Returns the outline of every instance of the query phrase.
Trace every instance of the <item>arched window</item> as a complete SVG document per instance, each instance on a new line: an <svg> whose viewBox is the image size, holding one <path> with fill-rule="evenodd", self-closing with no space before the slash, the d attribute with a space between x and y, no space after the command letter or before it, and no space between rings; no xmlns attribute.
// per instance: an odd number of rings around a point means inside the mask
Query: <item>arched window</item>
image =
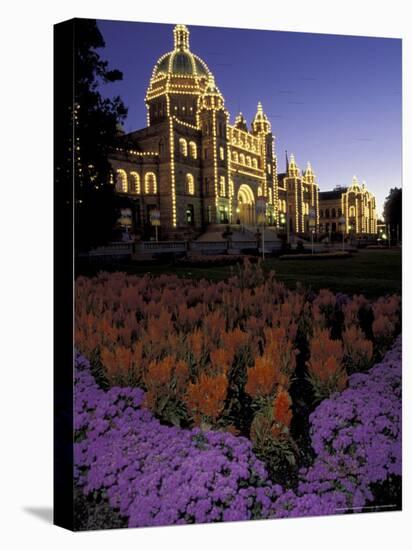
<svg viewBox="0 0 412 550"><path fill-rule="evenodd" d="M245 164L245 156L242 152L239 157L240 164L244 164L243 165Z"/></svg>
<svg viewBox="0 0 412 550"><path fill-rule="evenodd" d="M221 160L224 160L225 156L224 154L224 150L223 146L220 146L219 149L219 155Z"/></svg>
<svg viewBox="0 0 412 550"><path fill-rule="evenodd" d="M251 165L251 157L248 155L246 158L246 165L250 167Z"/></svg>
<svg viewBox="0 0 412 550"><path fill-rule="evenodd" d="M341 217L342 215L342 210L340 207L338 210L338 216Z"/></svg>
<svg viewBox="0 0 412 550"><path fill-rule="evenodd" d="M144 185L146 195L147 194L156 194L157 192L157 185L156 176L153 172L149 172L145 174Z"/></svg>
<svg viewBox="0 0 412 550"><path fill-rule="evenodd" d="M283 210L286 214L287 210L286 200L283 200Z"/></svg>
<svg viewBox="0 0 412 550"><path fill-rule="evenodd" d="M322 218L324 217L323 209L320 209L319 213L319 217Z"/></svg>
<svg viewBox="0 0 412 550"><path fill-rule="evenodd" d="M187 143L185 139L184 138L180 138L179 141L179 150L181 155L185 157L187 157L188 152L187 147Z"/></svg>
<svg viewBox="0 0 412 550"><path fill-rule="evenodd" d="M194 178L192 174L188 173L186 176L186 189L188 194L193 195L195 194L195 189Z"/></svg>
<svg viewBox="0 0 412 550"><path fill-rule="evenodd" d="M224 176L220 176L220 196L225 198L226 194L225 178Z"/></svg>
<svg viewBox="0 0 412 550"><path fill-rule="evenodd" d="M196 159L197 159L197 146L195 142L191 141L190 143L189 141L189 150L191 158Z"/></svg>
<svg viewBox="0 0 412 550"><path fill-rule="evenodd" d="M235 151L234 150L232 157L234 162L236 163L240 162L239 161L238 153Z"/></svg>
<svg viewBox="0 0 412 550"><path fill-rule="evenodd" d="M305 214L308 215L309 213L309 203L305 203Z"/></svg>
<svg viewBox="0 0 412 550"><path fill-rule="evenodd" d="M355 208L354 206L350 206L349 211L349 216L351 217L355 217Z"/></svg>
<svg viewBox="0 0 412 550"><path fill-rule="evenodd" d="M259 185L257 191L257 195L258 197L262 196L262 187L260 186Z"/></svg>
<svg viewBox="0 0 412 550"><path fill-rule="evenodd" d="M125 170L121 169L117 169L116 172L116 189L118 192L122 192L127 193L128 189L128 187L127 174Z"/></svg>
<svg viewBox="0 0 412 550"><path fill-rule="evenodd" d="M140 179L138 172L133 171L131 172L130 173L130 192L136 194L140 194L141 192Z"/></svg>
<svg viewBox="0 0 412 550"><path fill-rule="evenodd" d="M336 218L336 212L335 208L332 208L331 214L332 218Z"/></svg>
<svg viewBox="0 0 412 550"><path fill-rule="evenodd" d="M254 158L252 160L252 165L254 169L257 169L258 167L257 160L258 159Z"/></svg>
<svg viewBox="0 0 412 550"><path fill-rule="evenodd" d="M330 217L329 210L330 209L326 209L325 212L325 217L328 218Z"/></svg>

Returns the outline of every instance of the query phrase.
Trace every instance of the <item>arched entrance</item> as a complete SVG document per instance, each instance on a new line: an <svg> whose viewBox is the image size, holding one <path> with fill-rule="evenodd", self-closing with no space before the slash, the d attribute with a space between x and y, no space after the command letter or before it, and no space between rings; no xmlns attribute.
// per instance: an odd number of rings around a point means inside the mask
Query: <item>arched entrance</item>
<svg viewBox="0 0 412 550"><path fill-rule="evenodd" d="M255 220L255 201L253 192L251 188L246 184L242 184L239 188L237 197L236 222L241 224L250 225L254 224Z"/></svg>

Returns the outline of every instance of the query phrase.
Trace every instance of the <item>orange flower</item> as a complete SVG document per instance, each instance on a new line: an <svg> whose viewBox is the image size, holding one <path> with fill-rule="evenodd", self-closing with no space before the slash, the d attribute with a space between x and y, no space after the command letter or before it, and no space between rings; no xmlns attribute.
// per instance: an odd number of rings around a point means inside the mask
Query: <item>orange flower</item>
<svg viewBox="0 0 412 550"><path fill-rule="evenodd" d="M323 330L316 331L310 343L310 358L307 363L309 378L315 393L315 398L320 399L329 396L332 392L341 390L346 386L347 380L347 374L343 364L343 349L341 340L331 340L329 330Z"/></svg>
<svg viewBox="0 0 412 550"><path fill-rule="evenodd" d="M248 369L248 377L245 389L248 394L253 398L260 396L267 396L271 394L274 388L276 380L276 372L272 361L266 356L262 356L256 358L254 367Z"/></svg>
<svg viewBox="0 0 412 550"><path fill-rule="evenodd" d="M342 338L344 353L349 362L351 367L362 370L370 364L373 354L373 347L372 342L366 339L364 334L360 328L356 326L349 326L342 334Z"/></svg>
<svg viewBox="0 0 412 550"><path fill-rule="evenodd" d="M223 349L219 348L210 352L210 359L212 371L215 373L220 373L220 374L228 372L231 366L233 361L234 355L232 350Z"/></svg>
<svg viewBox="0 0 412 550"><path fill-rule="evenodd" d="M224 407L224 402L226 398L228 383L226 376L223 374L212 377L202 373L196 383L189 383L184 399L187 406L193 416L195 422L198 426L204 417L215 421L221 413Z"/></svg>
<svg viewBox="0 0 412 550"><path fill-rule="evenodd" d="M275 422L289 428L292 418L291 403L291 399L289 393L285 390L281 389L278 393L273 403L273 418Z"/></svg>

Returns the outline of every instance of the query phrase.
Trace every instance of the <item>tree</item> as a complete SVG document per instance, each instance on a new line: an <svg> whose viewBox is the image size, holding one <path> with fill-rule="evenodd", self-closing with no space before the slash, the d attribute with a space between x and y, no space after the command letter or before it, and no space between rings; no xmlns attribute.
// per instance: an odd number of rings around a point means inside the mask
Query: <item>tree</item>
<svg viewBox="0 0 412 550"><path fill-rule="evenodd" d="M127 110L119 96L112 98L104 98L99 91L105 84L123 79L119 70L110 70L107 61L103 60L97 50L105 47L105 43L95 20L77 19L72 22L74 42L73 61L73 70L74 90L69 99L71 104L65 105L66 125L73 130L62 143L56 146L56 185L73 185L67 176L71 174L74 179L75 225L75 252L87 250L97 245L106 243L111 239L113 228L118 217L118 200L115 193L112 171L108 158L110 149L116 140L119 126L127 114ZM60 78L57 73L54 78ZM65 151L58 151L59 147Z"/></svg>
<svg viewBox="0 0 412 550"><path fill-rule="evenodd" d="M390 189L389 195L386 197L384 205L383 211L385 222L389 226L389 230L391 235L391 240L400 239L401 241L402 235L402 188L394 188Z"/></svg>

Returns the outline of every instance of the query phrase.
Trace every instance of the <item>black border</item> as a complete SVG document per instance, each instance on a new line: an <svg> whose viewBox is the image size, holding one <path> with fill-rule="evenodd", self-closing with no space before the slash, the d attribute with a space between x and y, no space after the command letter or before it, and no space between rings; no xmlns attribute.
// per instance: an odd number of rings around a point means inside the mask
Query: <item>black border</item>
<svg viewBox="0 0 412 550"><path fill-rule="evenodd" d="M54 242L53 246L54 252L54 502L53 523L74 531L73 488L74 467L73 446L73 362L74 358L73 337L73 316L74 260L73 215L74 201L72 149L73 130L72 117L74 78L74 37L75 19L54 25L54 32Z"/></svg>

